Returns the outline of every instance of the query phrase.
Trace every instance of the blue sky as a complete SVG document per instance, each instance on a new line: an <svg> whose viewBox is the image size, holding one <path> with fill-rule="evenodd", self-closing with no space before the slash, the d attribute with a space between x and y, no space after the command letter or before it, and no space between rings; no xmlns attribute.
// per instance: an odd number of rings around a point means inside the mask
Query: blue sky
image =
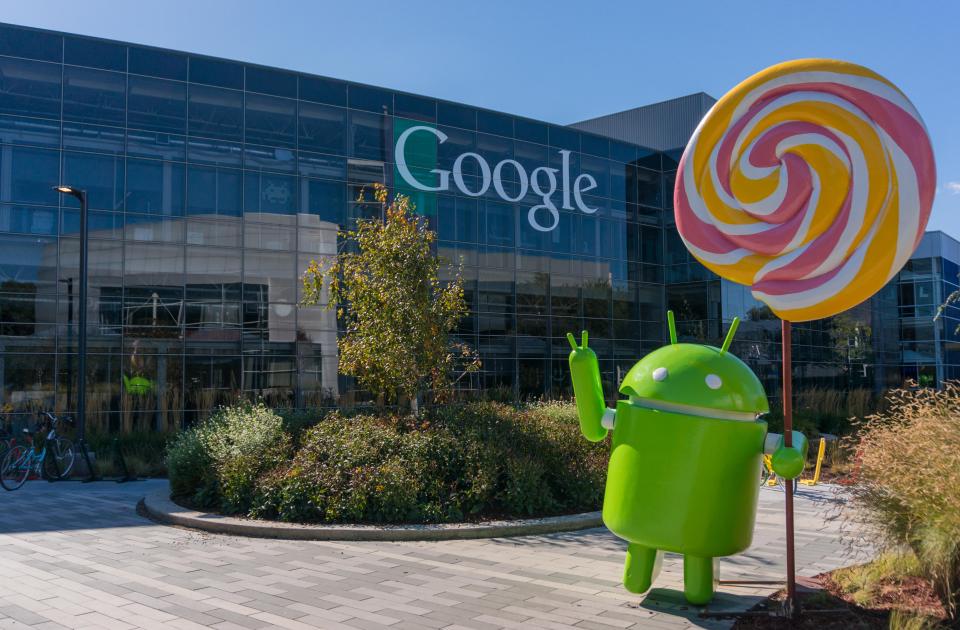
<svg viewBox="0 0 960 630"><path fill-rule="evenodd" d="M878 1L726 2L597 2L500 0L428 2L277 0L269 2L205 0L119 1L34 0L4 3L0 21L50 28L255 62L410 91L564 124L702 90L717 97L747 76L773 63L798 57L834 57L866 65L896 83L918 107L932 137L938 165L938 193L929 227L960 237L960 80L957 76L960 47L960 2L915 3Z"/></svg>

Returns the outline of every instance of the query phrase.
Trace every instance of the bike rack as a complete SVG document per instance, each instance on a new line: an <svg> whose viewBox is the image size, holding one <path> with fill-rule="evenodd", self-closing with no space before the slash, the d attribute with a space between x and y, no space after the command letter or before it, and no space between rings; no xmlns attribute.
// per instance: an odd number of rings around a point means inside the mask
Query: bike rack
<svg viewBox="0 0 960 630"><path fill-rule="evenodd" d="M118 483L122 483L140 480L136 476L132 476L129 471L122 453L118 439L114 437L113 445L114 463L117 464L122 472L122 477L116 481Z"/></svg>
<svg viewBox="0 0 960 630"><path fill-rule="evenodd" d="M97 473L95 468L91 460L86 441L81 439L79 440L77 445L83 457L87 467L88 475L86 479L82 480L82 483L92 482L101 480L101 477Z"/></svg>

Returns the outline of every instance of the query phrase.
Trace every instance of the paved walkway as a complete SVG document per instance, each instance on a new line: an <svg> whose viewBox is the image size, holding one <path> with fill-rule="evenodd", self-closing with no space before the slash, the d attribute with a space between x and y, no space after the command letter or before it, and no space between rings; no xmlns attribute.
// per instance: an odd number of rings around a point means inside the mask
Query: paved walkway
<svg viewBox="0 0 960 630"><path fill-rule="evenodd" d="M680 558L668 556L656 588L643 599L620 588L624 544L602 528L573 533L501 539L411 543L347 543L264 540L205 534L159 525L135 514L136 500L166 482L152 481L125 484L97 484L29 482L17 493L0 492L0 628L352 628L477 628L570 628L608 630L631 628L729 627L730 621L699 618L699 610L686 606L680 591ZM865 559L866 550L845 554L836 521L824 521L840 499L830 487L802 488L797 501L797 562L801 574L808 575ZM745 554L721 561L722 579L778 579L783 573L782 493L764 488L753 547ZM746 609L775 588L722 588L711 609Z"/></svg>

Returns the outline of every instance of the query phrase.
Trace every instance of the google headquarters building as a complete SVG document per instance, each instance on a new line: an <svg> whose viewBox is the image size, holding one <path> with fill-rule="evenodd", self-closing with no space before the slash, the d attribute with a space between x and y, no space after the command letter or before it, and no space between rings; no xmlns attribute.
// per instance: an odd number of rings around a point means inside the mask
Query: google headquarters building
<svg viewBox="0 0 960 630"><path fill-rule="evenodd" d="M277 408L321 407L365 398L338 369L336 312L301 304L300 276L311 260L334 256L342 246L337 233L358 219L380 216L380 205L359 200L360 190L376 181L411 197L438 235L439 254L462 263L469 311L456 334L479 352L483 368L462 381L464 388L494 390L515 399L570 396L566 332L587 329L609 393L638 358L666 342L665 310L675 311L680 338L717 344L734 316L743 319L733 350L755 370L771 393L779 391L779 321L743 287L719 278L690 257L673 224L672 193L678 160L691 133L714 101L703 92L563 126L401 91L199 55L10 25L0 26L0 411L16 424L38 409L75 410L79 313L86 308L88 324L87 393L88 427L115 430L169 430L240 396L263 399ZM957 288L960 243L941 232L928 232L906 268L873 298L843 315L794 326L793 351L795 389L881 390L911 381L929 387L960 376L960 309L950 307L935 321L938 305ZM79 301L79 213L76 201L51 189L59 182L87 190L89 202L89 299Z"/></svg>

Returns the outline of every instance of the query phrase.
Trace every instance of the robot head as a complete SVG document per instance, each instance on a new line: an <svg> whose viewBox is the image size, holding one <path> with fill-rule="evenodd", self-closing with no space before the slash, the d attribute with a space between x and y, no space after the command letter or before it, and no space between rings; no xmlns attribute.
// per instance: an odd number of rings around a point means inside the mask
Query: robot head
<svg viewBox="0 0 960 630"><path fill-rule="evenodd" d="M727 351L740 321L735 318L721 348L704 345L677 343L673 312L668 312L671 343L650 353L632 367L621 383L620 393L629 396L632 404L642 407L715 419L753 422L762 414L769 412L768 402L761 383L751 369L737 357Z"/></svg>

